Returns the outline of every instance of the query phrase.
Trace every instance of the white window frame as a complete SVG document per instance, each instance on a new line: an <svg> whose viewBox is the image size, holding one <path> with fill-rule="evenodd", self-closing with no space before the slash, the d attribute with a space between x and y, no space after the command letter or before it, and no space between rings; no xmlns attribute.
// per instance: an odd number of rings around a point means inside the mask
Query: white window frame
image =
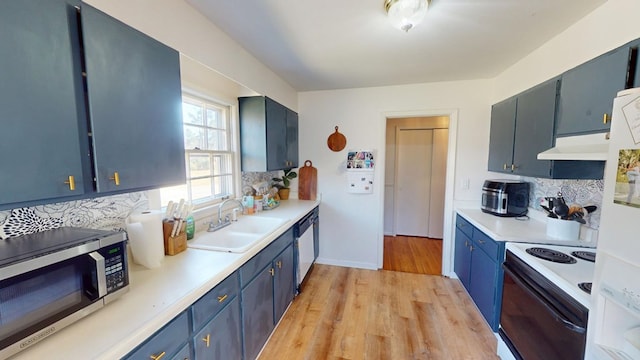
<svg viewBox="0 0 640 360"><path fill-rule="evenodd" d="M237 124L234 115L235 107L197 92L183 89L182 96L182 104L186 101L192 103L202 103L204 107L223 109L225 125L224 131L226 136L227 150L187 149L185 144L186 186L187 192L185 200L193 205L194 210L205 210L217 205L227 198L235 198L239 187L240 171L238 163L238 158L239 154L237 138L239 137ZM192 170L190 167L190 156L195 154L209 154L213 159L216 155L229 156L229 161L228 166L229 172L224 174L215 174L204 176L192 176ZM228 193L212 196L202 199L193 199L192 188L189 184L194 180L211 178L213 183L215 183L215 177L228 176L231 178L229 185L230 189ZM210 126L187 123L182 119L183 126L189 126L219 130L222 130ZM166 201L171 200L176 201L180 199L163 199L162 207L166 206ZM213 170L213 162L211 165Z"/></svg>

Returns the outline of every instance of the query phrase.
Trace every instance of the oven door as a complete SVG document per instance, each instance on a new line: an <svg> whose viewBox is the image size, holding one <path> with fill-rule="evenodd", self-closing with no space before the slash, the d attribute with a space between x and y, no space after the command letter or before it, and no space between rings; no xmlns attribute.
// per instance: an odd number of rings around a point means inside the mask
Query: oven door
<svg viewBox="0 0 640 360"><path fill-rule="evenodd" d="M0 281L0 358L3 358L31 345L46 337L65 325L75 317L83 314L88 307L101 306L99 300L106 292L104 257L97 252L92 252L8 278Z"/></svg>
<svg viewBox="0 0 640 360"><path fill-rule="evenodd" d="M507 257L503 266L504 270L504 283L499 333L516 358L531 360L537 360L560 359L567 360L584 358L588 310L547 279L507 250Z"/></svg>

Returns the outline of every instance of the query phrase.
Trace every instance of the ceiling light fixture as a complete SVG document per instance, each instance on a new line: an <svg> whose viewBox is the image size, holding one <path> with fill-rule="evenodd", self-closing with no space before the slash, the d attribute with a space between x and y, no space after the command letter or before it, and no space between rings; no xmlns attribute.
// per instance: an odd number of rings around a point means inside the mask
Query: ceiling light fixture
<svg viewBox="0 0 640 360"><path fill-rule="evenodd" d="M430 0L385 0L384 6L390 20L394 26L406 32L407 32L418 24L425 16L427 12Z"/></svg>

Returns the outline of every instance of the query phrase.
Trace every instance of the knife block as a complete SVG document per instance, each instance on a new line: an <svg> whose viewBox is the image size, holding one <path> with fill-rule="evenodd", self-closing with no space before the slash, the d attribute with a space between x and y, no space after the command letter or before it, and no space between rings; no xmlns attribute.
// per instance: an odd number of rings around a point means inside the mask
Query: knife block
<svg viewBox="0 0 640 360"><path fill-rule="evenodd" d="M175 255L186 250L187 246L187 238L186 231L182 230L177 235L172 237L171 233L173 229L174 221L172 220L164 220L163 223L163 231L164 243L165 255Z"/></svg>

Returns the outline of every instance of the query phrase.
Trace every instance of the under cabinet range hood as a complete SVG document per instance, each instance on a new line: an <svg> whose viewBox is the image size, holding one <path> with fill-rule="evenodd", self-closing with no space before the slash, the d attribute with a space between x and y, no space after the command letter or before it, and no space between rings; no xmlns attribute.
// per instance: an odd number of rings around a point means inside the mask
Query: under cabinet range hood
<svg viewBox="0 0 640 360"><path fill-rule="evenodd" d="M556 146L538 154L537 157L538 160L571 160L594 161L606 161L608 150L608 133L596 133L598 134L581 135L577 136L561 137L556 138Z"/></svg>

